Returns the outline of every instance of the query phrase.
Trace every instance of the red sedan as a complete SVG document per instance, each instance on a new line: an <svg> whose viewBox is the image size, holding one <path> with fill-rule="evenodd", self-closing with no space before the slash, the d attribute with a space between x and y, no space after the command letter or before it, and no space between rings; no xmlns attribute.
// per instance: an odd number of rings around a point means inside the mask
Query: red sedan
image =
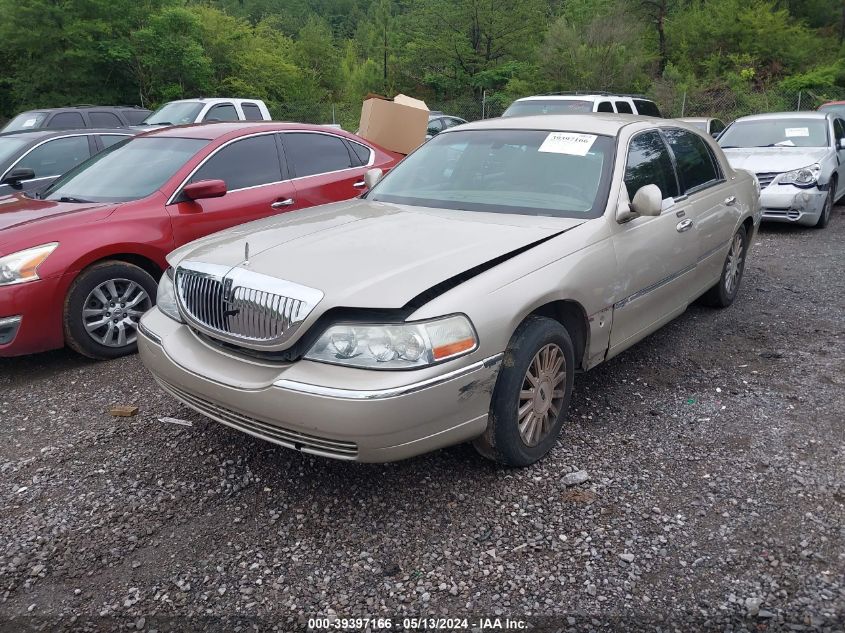
<svg viewBox="0 0 845 633"><path fill-rule="evenodd" d="M37 200L19 194L0 198L0 357L27 354L67 346L87 356L100 359L119 357L135 350L139 317L154 304L158 279L166 267L165 255L183 244L219 230L275 214L355 197L364 189L364 172L373 167L389 170L401 156L372 145L355 136L333 128L295 124L235 122L166 128L137 136L90 159L60 178Z"/></svg>

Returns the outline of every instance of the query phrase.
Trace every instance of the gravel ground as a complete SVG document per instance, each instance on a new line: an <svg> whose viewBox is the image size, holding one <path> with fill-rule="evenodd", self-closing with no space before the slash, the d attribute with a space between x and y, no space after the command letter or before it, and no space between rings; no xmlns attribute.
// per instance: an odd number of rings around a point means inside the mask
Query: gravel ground
<svg viewBox="0 0 845 633"><path fill-rule="evenodd" d="M356 465L300 455L203 420L160 393L136 357L94 364L65 351L0 362L0 623L0 631L36 630L299 630L310 615L389 616L397 629L403 615L518 616L550 630L845 631L845 348L843 344L845 209L839 207L826 231L766 226L758 236L736 304L725 312L696 307L622 356L577 379L571 417L561 442L541 464L519 471L492 466L466 445L392 465ZM113 418L106 412L111 404L139 404L137 417ZM192 428L159 421L163 415L192 420Z"/></svg>

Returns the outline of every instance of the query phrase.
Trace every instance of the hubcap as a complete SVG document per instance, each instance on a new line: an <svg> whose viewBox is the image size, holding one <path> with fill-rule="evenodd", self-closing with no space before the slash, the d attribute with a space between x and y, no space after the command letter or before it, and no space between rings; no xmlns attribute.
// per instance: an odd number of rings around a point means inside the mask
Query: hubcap
<svg viewBox="0 0 845 633"><path fill-rule="evenodd" d="M561 412L565 391L566 367L564 355L560 347L555 344L549 344L540 349L534 357L526 372L519 398L518 421L520 436L526 445L532 447L537 445L548 435Z"/></svg>
<svg viewBox="0 0 845 633"><path fill-rule="evenodd" d="M95 288L89 294L83 306L82 317L84 327L91 338L100 344L109 347L118 348L133 344L137 339L137 327L141 316L152 307L152 302L147 292L136 282L125 279L115 279L106 281Z"/></svg>
<svg viewBox="0 0 845 633"><path fill-rule="evenodd" d="M738 234L733 239L726 264L725 279L725 290L730 296L737 287L742 268L742 260L744 253L742 235Z"/></svg>

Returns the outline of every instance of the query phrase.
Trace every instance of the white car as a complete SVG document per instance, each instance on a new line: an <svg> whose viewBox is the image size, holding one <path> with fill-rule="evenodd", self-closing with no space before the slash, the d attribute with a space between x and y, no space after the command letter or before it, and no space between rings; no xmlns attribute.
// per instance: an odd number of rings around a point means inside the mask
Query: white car
<svg viewBox="0 0 845 633"><path fill-rule="evenodd" d="M842 166L845 156L845 121L833 112L789 112L757 115L736 119L720 136L718 141L733 168L755 172L760 185L763 220L792 223L823 228L828 224L833 204L845 193L845 171Z"/></svg>
<svg viewBox="0 0 845 633"><path fill-rule="evenodd" d="M654 102L640 95L626 95L602 92L592 93L571 92L573 93L557 93L527 97L516 100L503 112L502 117L526 116L549 114L602 113L636 114L661 118L662 115Z"/></svg>
<svg viewBox="0 0 845 633"><path fill-rule="evenodd" d="M272 120L268 108L263 101L255 99L211 98L200 98L173 101L166 103L146 118L140 126L153 126L182 125L195 123L219 121L267 121Z"/></svg>

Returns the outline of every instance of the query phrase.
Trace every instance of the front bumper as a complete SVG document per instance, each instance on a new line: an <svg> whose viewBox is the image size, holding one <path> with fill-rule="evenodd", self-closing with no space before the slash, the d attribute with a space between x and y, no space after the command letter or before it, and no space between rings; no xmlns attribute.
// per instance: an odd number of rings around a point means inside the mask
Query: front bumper
<svg viewBox="0 0 845 633"><path fill-rule="evenodd" d="M62 325L62 304L63 298L61 277L56 277L7 286L0 286L0 323L6 323L0 330L0 357L11 357L39 352L62 347L64 343Z"/></svg>
<svg viewBox="0 0 845 633"><path fill-rule="evenodd" d="M490 401L502 354L474 362L460 359L426 371L378 372L303 361L282 365L259 363L229 354L200 340L191 330L153 309L142 318L138 345L141 359L162 387L181 402L215 420L249 434L286 447L321 456L363 462L386 462L407 458L475 438L486 430Z"/></svg>
<svg viewBox="0 0 845 633"><path fill-rule="evenodd" d="M828 193L827 189L820 189L816 187L805 189L799 188L792 185L784 185L773 183L761 192L762 220L799 224L811 226L817 223L822 212Z"/></svg>

